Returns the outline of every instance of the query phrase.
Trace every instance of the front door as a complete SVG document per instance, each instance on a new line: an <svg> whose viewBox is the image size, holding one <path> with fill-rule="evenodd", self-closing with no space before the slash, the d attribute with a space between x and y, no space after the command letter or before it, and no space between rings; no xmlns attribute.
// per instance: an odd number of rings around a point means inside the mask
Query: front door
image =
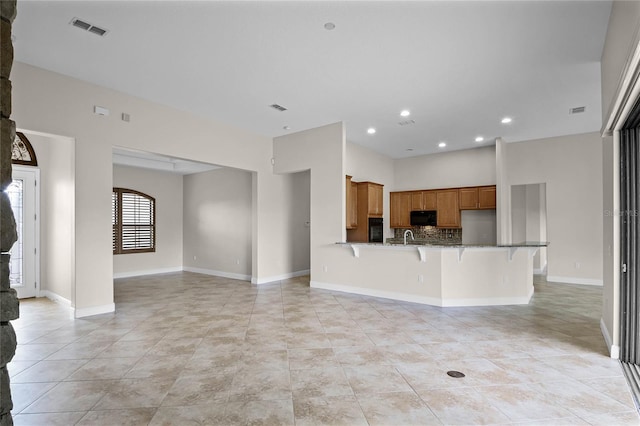
<svg viewBox="0 0 640 426"><path fill-rule="evenodd" d="M18 240L13 246L10 252L10 286L17 290L18 298L28 298L37 296L37 229L37 190L36 186L38 170L30 167L20 167L13 165L13 181L7 190L16 222Z"/></svg>

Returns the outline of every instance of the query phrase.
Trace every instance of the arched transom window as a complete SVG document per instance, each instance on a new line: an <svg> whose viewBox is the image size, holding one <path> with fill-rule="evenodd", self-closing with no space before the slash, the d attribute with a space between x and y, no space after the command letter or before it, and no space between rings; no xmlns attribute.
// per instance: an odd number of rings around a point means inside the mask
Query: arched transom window
<svg viewBox="0 0 640 426"><path fill-rule="evenodd" d="M18 165L37 166L37 161L35 153L31 144L25 135L21 132L17 132L12 145L12 163Z"/></svg>

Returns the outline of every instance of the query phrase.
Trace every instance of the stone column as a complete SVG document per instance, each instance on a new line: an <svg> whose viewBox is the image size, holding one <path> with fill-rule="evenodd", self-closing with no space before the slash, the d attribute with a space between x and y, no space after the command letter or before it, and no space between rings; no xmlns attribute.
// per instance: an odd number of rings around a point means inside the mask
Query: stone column
<svg viewBox="0 0 640 426"><path fill-rule="evenodd" d="M9 275L9 251L17 239L16 226L8 195L4 192L12 181L12 144L15 137L15 123L10 119L11 111L11 85L10 76L13 60L13 47L11 37L11 27L16 15L16 0L0 0L0 426L6 426L13 425L11 410L13 408L7 364L11 361L15 353L17 341L15 332L10 321L19 318L19 304L15 290L10 288Z"/></svg>

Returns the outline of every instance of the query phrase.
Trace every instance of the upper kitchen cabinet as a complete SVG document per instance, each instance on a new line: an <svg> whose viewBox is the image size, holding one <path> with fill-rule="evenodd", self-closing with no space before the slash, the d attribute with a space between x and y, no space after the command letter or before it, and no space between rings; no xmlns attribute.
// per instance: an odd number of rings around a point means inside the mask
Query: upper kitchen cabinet
<svg viewBox="0 0 640 426"><path fill-rule="evenodd" d="M481 187L475 187L459 188L459 201L461 210L482 209L496 209L496 186L483 186Z"/></svg>
<svg viewBox="0 0 640 426"><path fill-rule="evenodd" d="M352 177L347 175L346 178L346 229L355 229L357 226L357 183L352 182Z"/></svg>
<svg viewBox="0 0 640 426"><path fill-rule="evenodd" d="M371 217L382 217L383 213L383 185L371 182L358 182L358 202L365 202L368 207L367 215Z"/></svg>
<svg viewBox="0 0 640 426"><path fill-rule="evenodd" d="M436 210L437 208L437 202L436 191L410 191L411 197L411 211Z"/></svg>
<svg viewBox="0 0 640 426"><path fill-rule="evenodd" d="M459 206L461 210L472 209L478 209L478 187L470 187L468 188L459 188Z"/></svg>
<svg viewBox="0 0 640 426"><path fill-rule="evenodd" d="M496 209L496 185L492 186L488 186L478 187L478 209Z"/></svg>
<svg viewBox="0 0 640 426"><path fill-rule="evenodd" d="M414 197L415 193L405 192L392 192L390 195L390 228L399 228L410 227L410 212L412 209Z"/></svg>
<svg viewBox="0 0 640 426"><path fill-rule="evenodd" d="M437 202L437 226L443 228L458 228L461 226L461 222L459 202L459 193L458 189L449 189L445 190L440 190L436 192Z"/></svg>

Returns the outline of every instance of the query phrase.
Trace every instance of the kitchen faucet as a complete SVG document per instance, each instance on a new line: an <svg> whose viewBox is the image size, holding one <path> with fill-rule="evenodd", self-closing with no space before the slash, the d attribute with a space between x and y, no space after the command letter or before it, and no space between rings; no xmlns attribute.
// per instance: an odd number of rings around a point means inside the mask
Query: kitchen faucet
<svg viewBox="0 0 640 426"><path fill-rule="evenodd" d="M404 245L408 244L407 243L407 236L410 235L412 240L415 240L414 236L412 231L407 229L404 233Z"/></svg>

